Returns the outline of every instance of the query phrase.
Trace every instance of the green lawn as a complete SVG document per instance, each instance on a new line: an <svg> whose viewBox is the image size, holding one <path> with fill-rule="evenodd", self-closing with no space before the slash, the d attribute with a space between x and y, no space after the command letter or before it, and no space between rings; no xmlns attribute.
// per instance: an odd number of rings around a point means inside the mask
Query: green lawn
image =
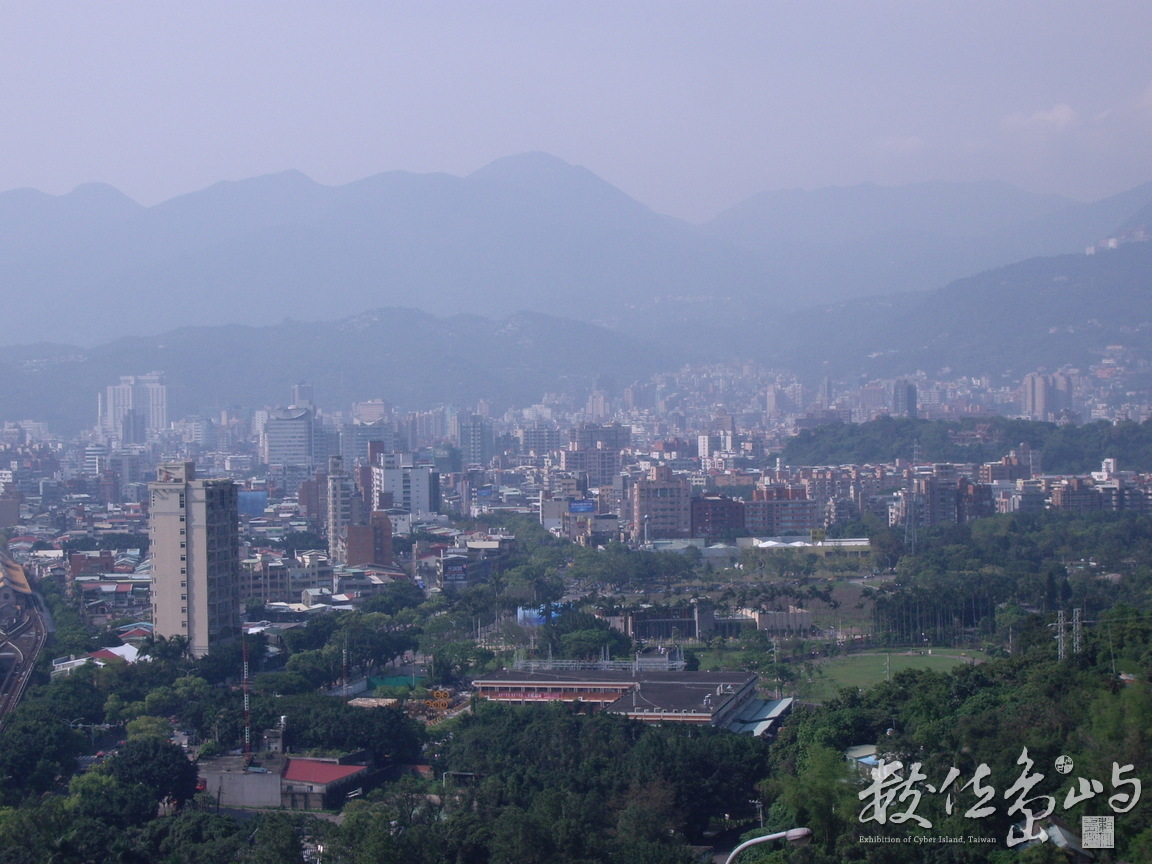
<svg viewBox="0 0 1152 864"><path fill-rule="evenodd" d="M801 680L797 685L797 697L807 700L822 701L832 697L843 687L867 687L885 680L888 673L894 674L905 669L929 669L939 671L946 671L956 666L974 659L984 659L983 652L973 650L942 648L934 648L931 655L898 651L887 654L881 651L836 658L816 664L816 673L811 680Z"/></svg>

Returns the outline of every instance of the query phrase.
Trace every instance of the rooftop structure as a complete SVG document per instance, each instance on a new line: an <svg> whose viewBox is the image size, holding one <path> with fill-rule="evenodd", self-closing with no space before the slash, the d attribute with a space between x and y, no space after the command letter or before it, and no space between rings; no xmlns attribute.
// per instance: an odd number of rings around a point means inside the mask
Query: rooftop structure
<svg viewBox="0 0 1152 864"><path fill-rule="evenodd" d="M473 681L473 685L479 696L495 701L522 704L557 701L586 703L591 708L623 714L633 719L651 723L672 722L706 725L757 734L765 734L790 707L791 699L769 704L755 698L757 675L743 672L680 672L640 669L633 671L609 670L555 670L523 671L503 670Z"/></svg>

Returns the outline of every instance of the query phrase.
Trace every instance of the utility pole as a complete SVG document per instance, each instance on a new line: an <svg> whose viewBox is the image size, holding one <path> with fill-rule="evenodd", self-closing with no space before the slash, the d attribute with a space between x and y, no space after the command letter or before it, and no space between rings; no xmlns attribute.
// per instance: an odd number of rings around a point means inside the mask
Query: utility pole
<svg viewBox="0 0 1152 864"><path fill-rule="evenodd" d="M347 703L350 697L349 681L348 644L347 630L344 635L344 641L342 653L343 679L343 688L344 702Z"/></svg>
<svg viewBox="0 0 1152 864"><path fill-rule="evenodd" d="M242 679L244 726L244 754L246 758L251 755L251 732L250 697L249 653L247 635L245 634L242 639Z"/></svg>
<svg viewBox="0 0 1152 864"><path fill-rule="evenodd" d="M1066 628L1067 624L1066 619L1065 612L1061 609L1058 613L1057 623L1058 659L1062 661L1066 658Z"/></svg>

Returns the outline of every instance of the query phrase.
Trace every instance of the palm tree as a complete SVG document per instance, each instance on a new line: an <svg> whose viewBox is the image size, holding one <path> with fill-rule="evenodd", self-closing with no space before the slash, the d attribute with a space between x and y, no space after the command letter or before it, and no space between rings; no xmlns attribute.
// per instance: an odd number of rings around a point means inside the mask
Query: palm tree
<svg viewBox="0 0 1152 864"><path fill-rule="evenodd" d="M190 643L187 637L181 634L175 634L169 637L161 635L155 635L139 649L141 654L145 654L160 662L178 663L191 659Z"/></svg>

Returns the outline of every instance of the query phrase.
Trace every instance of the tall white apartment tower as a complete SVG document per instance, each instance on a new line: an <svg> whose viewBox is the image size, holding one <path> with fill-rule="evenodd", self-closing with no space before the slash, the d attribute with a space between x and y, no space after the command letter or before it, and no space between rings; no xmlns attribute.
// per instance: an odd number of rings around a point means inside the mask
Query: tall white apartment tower
<svg viewBox="0 0 1152 864"><path fill-rule="evenodd" d="M438 513L440 506L440 494L439 473L430 465L415 465L412 454L391 452L382 454L377 465L372 466L372 483L373 487L372 510L383 509L386 496L391 495L391 507L405 510L414 515Z"/></svg>
<svg viewBox="0 0 1152 864"><path fill-rule="evenodd" d="M168 638L179 635L186 638L193 657L202 657L214 646L240 635L239 590L239 538L237 486L229 479L196 479L193 462L177 462L158 465L156 482L150 483L150 531L153 619L156 635Z"/></svg>
<svg viewBox="0 0 1152 864"><path fill-rule="evenodd" d="M121 436L125 416L131 413L137 415L141 424L148 432L158 432L167 428L167 394L163 374L158 372L139 376L121 376L119 384L108 386L98 401L99 418L102 431L111 436Z"/></svg>
<svg viewBox="0 0 1152 864"><path fill-rule="evenodd" d="M350 475L345 472L342 456L330 456L327 480L327 517L326 532L330 560L334 563L344 564L344 548L341 542L342 533L348 526L358 526L362 524L362 499Z"/></svg>

